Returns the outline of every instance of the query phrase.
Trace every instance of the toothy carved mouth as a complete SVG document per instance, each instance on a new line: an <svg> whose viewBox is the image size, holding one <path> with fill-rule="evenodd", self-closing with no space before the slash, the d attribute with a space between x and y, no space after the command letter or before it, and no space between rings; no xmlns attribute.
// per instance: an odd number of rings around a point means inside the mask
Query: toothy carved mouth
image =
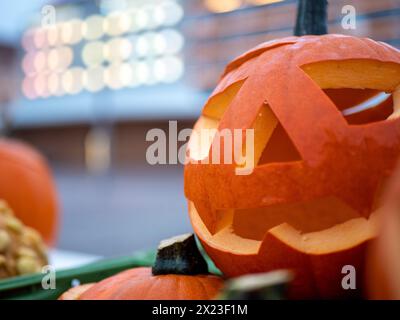
<svg viewBox="0 0 400 320"><path fill-rule="evenodd" d="M354 246L374 237L376 233L376 214L372 214L368 219L360 217L356 212L344 203L333 197L329 197L299 204L279 205L263 208L253 209L220 211L219 214L225 214L216 232L212 235L201 219L194 204L190 201L189 210L192 222L197 234L210 245L216 248L238 254L257 254L268 232L292 248L311 254L319 254L346 249L350 246ZM268 215L268 219L264 218Z"/></svg>

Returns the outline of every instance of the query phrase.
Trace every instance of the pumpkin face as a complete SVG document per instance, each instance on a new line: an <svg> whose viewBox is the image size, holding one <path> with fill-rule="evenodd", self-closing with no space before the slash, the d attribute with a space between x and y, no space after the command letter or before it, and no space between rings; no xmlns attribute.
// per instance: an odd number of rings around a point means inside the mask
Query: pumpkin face
<svg viewBox="0 0 400 320"><path fill-rule="evenodd" d="M0 197L6 201L13 210L16 216L23 221L26 225L39 231L48 244L54 243L57 225L57 197L54 182L47 164L44 159L38 152L26 145L12 140L0 139Z"/></svg>
<svg viewBox="0 0 400 320"><path fill-rule="evenodd" d="M290 295L295 298L321 297L325 298L340 297L346 294L357 294L356 290L342 290L342 266L351 265L356 268L357 284L362 282L365 246L376 235L374 210L386 177L391 173L400 154L400 121L399 117L400 52L386 44L342 35L293 37L265 43L246 53L229 64L217 87L206 104L194 129L254 129L254 169L250 175L235 175L236 164L210 164L197 162L211 156L213 139L190 141L188 148L188 163L185 167L185 194L189 201L189 212L193 227L209 255L224 274L229 277L281 269L292 269L295 275Z"/></svg>

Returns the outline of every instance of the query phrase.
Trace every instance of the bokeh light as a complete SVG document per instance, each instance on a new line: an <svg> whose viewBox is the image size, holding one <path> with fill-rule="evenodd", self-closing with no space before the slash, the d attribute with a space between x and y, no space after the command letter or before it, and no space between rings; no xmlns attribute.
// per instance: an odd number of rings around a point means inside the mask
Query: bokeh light
<svg viewBox="0 0 400 320"><path fill-rule="evenodd" d="M82 34L85 39L90 40L96 40L100 38L104 35L104 18L100 15L92 15L85 20L82 26Z"/></svg>
<svg viewBox="0 0 400 320"><path fill-rule="evenodd" d="M48 86L47 85L47 76L43 73L38 75L34 78L34 84L33 84L36 95L40 97L45 98L49 96Z"/></svg>
<svg viewBox="0 0 400 320"><path fill-rule="evenodd" d="M78 67L74 67L70 69L63 73L62 78L62 86L66 93L71 94L76 94L81 92L83 88L83 85L84 71L82 68Z"/></svg>
<svg viewBox="0 0 400 320"><path fill-rule="evenodd" d="M123 83L121 77L121 63L117 62L111 64L106 68L105 73L105 81L107 85L110 89L116 90L121 88L123 87Z"/></svg>
<svg viewBox="0 0 400 320"><path fill-rule="evenodd" d="M268 4L275 3L283 1L284 0L246 0L249 4L258 5L263 5Z"/></svg>
<svg viewBox="0 0 400 320"><path fill-rule="evenodd" d="M178 53L179 52L183 49L184 43L184 38L182 34L176 30L174 29L166 29L160 32L160 36L164 39L164 43L166 44L165 50L164 52L169 55Z"/></svg>
<svg viewBox="0 0 400 320"><path fill-rule="evenodd" d="M105 20L104 27L107 34L111 36L118 36L126 32L130 29L131 23L131 16L128 14L121 12L112 12Z"/></svg>
<svg viewBox="0 0 400 320"><path fill-rule="evenodd" d="M22 69L26 75L32 75L35 73L35 69L34 62L36 54L33 52L28 52L24 57L22 61Z"/></svg>
<svg viewBox="0 0 400 320"><path fill-rule="evenodd" d="M165 57L159 58L155 61L154 66L154 72L156 77L158 81L165 83L172 83L180 79L184 72L184 67L182 59L178 57L174 56L167 56Z"/></svg>
<svg viewBox="0 0 400 320"><path fill-rule="evenodd" d="M100 41L94 41L88 43L83 47L82 54L82 59L85 65L90 66L101 65L105 59L104 52L105 51L104 47L104 43Z"/></svg>
<svg viewBox="0 0 400 320"><path fill-rule="evenodd" d="M145 10L139 9L131 9L127 12L130 18L131 23L130 24L130 31L133 32L138 32L143 30L147 28L150 18Z"/></svg>
<svg viewBox="0 0 400 320"><path fill-rule="evenodd" d="M131 56L133 47L132 48L132 44L128 39L124 38L113 38L105 44L104 49L104 57L110 61L119 61L128 59Z"/></svg>
<svg viewBox="0 0 400 320"><path fill-rule="evenodd" d="M47 81L47 85L49 94L55 96L61 96L63 93L60 76L60 74L56 73L52 73L48 76Z"/></svg>
<svg viewBox="0 0 400 320"><path fill-rule="evenodd" d="M34 70L38 73L47 69L47 56L46 52L42 51L39 51L35 54L34 59Z"/></svg>
<svg viewBox="0 0 400 320"><path fill-rule="evenodd" d="M96 67L91 67L86 70L85 69L84 78L84 88L90 92L97 92L102 90L105 86L105 81L104 79L105 75L105 71L103 67L101 66L94 66Z"/></svg>
<svg viewBox="0 0 400 320"><path fill-rule="evenodd" d="M29 29L23 34L22 41L22 46L24 49L24 50L28 52L34 50L35 48L34 38L34 34L35 30L33 29Z"/></svg>
<svg viewBox="0 0 400 320"><path fill-rule="evenodd" d="M204 0L205 5L210 11L218 13L227 12L232 11L237 9L242 5L242 1L240 0Z"/></svg>
<svg viewBox="0 0 400 320"><path fill-rule="evenodd" d="M63 71L69 67L73 62L74 57L74 53L71 47L66 46L56 49L58 50L59 60L58 69L59 71Z"/></svg>
<svg viewBox="0 0 400 320"><path fill-rule="evenodd" d="M123 63L120 65L120 69L119 74L121 84L125 87L129 86L132 82L133 76L133 70L131 64L127 63Z"/></svg>
<svg viewBox="0 0 400 320"><path fill-rule="evenodd" d="M48 69L54 71L58 69L60 62L60 60L59 49L51 49L48 54L47 59L47 61Z"/></svg>
<svg viewBox="0 0 400 320"><path fill-rule="evenodd" d="M133 73L132 78L131 86L137 86L146 84L150 82L152 76L149 64L144 61L132 61L131 64Z"/></svg>
<svg viewBox="0 0 400 320"><path fill-rule="evenodd" d="M145 26L146 29L154 29L158 27L159 25L158 21L156 20L154 16L155 14L155 8L158 6L151 4L147 4L143 6L142 5L141 11L143 16L147 16L147 22Z"/></svg>
<svg viewBox="0 0 400 320"><path fill-rule="evenodd" d="M56 24L45 28L47 32L47 42L49 46L56 46L61 43L60 34L60 29L59 25Z"/></svg>
<svg viewBox="0 0 400 320"><path fill-rule="evenodd" d="M83 29L82 25L82 21L78 19L75 19L68 21L61 24L60 28L61 32L61 39L62 43L67 44L73 45L79 43L82 39L82 33Z"/></svg>
<svg viewBox="0 0 400 320"><path fill-rule="evenodd" d="M182 19L184 15L184 11L181 5L176 2L177 1L168 0L166 1L165 1L159 5L161 9L164 13L165 18L164 19L163 25L168 26L172 26L180 22Z"/></svg>
<svg viewBox="0 0 400 320"><path fill-rule="evenodd" d="M36 48L37 49L41 49L45 48L48 44L47 41L47 37L46 30L43 28L37 28L34 32L34 44Z"/></svg>
<svg viewBox="0 0 400 320"><path fill-rule="evenodd" d="M22 86L22 91L25 97L26 97L29 99L33 99L37 98L37 95L34 86L34 78L32 77L26 77L23 79Z"/></svg>
<svg viewBox="0 0 400 320"><path fill-rule="evenodd" d="M148 40L148 38L146 34L143 34L138 37L134 45L134 51L136 56L139 57L143 57L147 56L150 52L151 51L150 44Z"/></svg>

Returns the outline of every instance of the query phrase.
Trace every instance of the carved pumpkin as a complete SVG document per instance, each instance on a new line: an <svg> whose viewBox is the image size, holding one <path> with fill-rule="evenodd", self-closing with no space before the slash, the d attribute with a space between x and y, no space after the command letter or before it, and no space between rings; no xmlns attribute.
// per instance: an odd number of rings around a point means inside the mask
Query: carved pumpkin
<svg viewBox="0 0 400 320"><path fill-rule="evenodd" d="M393 179L383 206L381 210L379 230L379 237L374 241L369 249L366 277L365 279L368 289L368 297L372 299L383 299L400 300L400 206L400 166Z"/></svg>
<svg viewBox="0 0 400 320"><path fill-rule="evenodd" d="M193 235L183 235L161 242L155 263L153 268L136 268L125 271L104 280L96 284L89 284L73 288L62 295L59 300L208 300L216 297L223 285L223 280L216 276L208 274L208 269L207 264L198 249Z"/></svg>
<svg viewBox="0 0 400 320"><path fill-rule="evenodd" d="M375 235L375 217L372 213L386 177L393 169L400 152L400 89L400 52L391 46L371 40L339 35L318 36L290 37L262 44L239 57L228 65L217 87L207 102L194 129L197 133L205 128L223 130L254 129L254 169L250 175L237 175L235 170L240 164L212 164L212 145L224 143L217 135L209 139L190 139L188 149L188 162L185 168L185 193L189 203L189 212L193 227L209 255L224 274L229 277L281 269L292 269L296 275L289 292L292 298L322 297L327 298L358 294L357 290L343 290L341 283L344 276L342 266L351 265L356 268L358 289L363 275L365 246ZM382 92L392 94L388 98Z"/></svg>
<svg viewBox="0 0 400 320"><path fill-rule="evenodd" d="M0 139L0 198L5 200L13 210L16 216L23 221L26 225L35 229L40 233L48 244L53 244L56 236L58 215L56 188L49 168L45 160L37 151L25 144L13 140L5 139Z"/></svg>

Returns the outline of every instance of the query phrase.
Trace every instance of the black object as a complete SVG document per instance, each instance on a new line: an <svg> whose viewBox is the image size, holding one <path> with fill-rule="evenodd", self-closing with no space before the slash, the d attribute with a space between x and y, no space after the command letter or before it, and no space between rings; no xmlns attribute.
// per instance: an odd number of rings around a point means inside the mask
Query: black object
<svg viewBox="0 0 400 320"><path fill-rule="evenodd" d="M198 249L195 238L193 234L186 234L165 240L161 242L157 253L156 260L152 269L153 276L154 275L177 274L186 275L208 274L208 267L207 263Z"/></svg>
<svg viewBox="0 0 400 320"><path fill-rule="evenodd" d="M299 0L296 24L294 32L295 36L312 35L320 35L328 33L327 28L327 14L328 0Z"/></svg>

